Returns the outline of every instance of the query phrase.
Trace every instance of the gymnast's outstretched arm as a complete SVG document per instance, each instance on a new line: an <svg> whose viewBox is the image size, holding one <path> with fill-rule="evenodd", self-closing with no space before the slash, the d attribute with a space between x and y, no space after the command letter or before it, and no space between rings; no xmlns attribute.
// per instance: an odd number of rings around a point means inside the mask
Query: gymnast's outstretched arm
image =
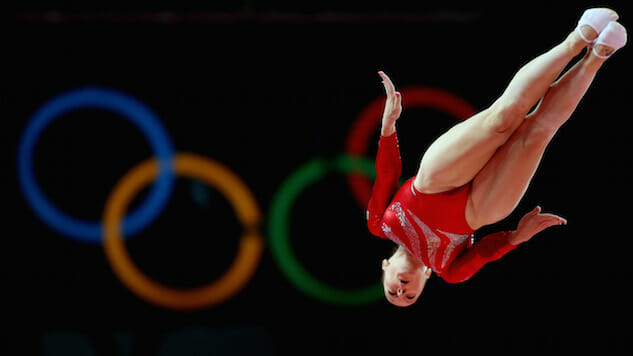
<svg viewBox="0 0 633 356"><path fill-rule="evenodd" d="M402 110L400 93L396 91L393 84L383 72L378 73L382 77L387 96L385 107L382 119L381 135L378 146L378 151L376 159L376 179L372 189L372 193L367 210L367 219L368 227L371 233L384 238L381 228L381 223L384 212L398 186L398 180L401 174L402 167L395 126L395 124L400 115Z"/></svg>
<svg viewBox="0 0 633 356"><path fill-rule="evenodd" d="M457 283L465 281L471 277L487 263L494 261L500 258L520 244L529 240L535 235L549 227L557 225L563 225L567 223L565 219L559 216L552 214L541 213L541 209L538 205L537 207L525 215L520 221L515 231L494 233L486 236L470 248L466 250L452 262L448 270L442 274L442 278L450 283Z"/></svg>

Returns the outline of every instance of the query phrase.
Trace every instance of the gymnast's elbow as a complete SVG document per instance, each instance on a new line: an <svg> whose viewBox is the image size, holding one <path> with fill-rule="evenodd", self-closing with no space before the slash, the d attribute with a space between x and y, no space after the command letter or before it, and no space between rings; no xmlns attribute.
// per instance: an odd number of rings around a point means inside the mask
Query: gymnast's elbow
<svg viewBox="0 0 633 356"><path fill-rule="evenodd" d="M380 226L380 222L375 219L371 219L373 218L368 214L367 219L367 227L371 234L380 237L382 237L382 230Z"/></svg>

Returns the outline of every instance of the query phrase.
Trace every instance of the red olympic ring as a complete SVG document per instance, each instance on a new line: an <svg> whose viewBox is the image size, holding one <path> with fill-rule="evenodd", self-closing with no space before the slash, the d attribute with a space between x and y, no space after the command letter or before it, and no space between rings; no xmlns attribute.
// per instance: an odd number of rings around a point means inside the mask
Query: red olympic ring
<svg viewBox="0 0 633 356"><path fill-rule="evenodd" d="M440 89L422 86L413 86L400 89L403 107L431 108L448 114L459 120L465 120L476 113L475 107L465 100L449 92ZM360 112L350 129L345 145L345 152L353 157L363 157L367 154L367 150L371 139L379 126L384 108L385 98L382 96L375 99ZM364 208L367 204L371 195L371 181L361 174L348 174L346 180L358 204Z"/></svg>

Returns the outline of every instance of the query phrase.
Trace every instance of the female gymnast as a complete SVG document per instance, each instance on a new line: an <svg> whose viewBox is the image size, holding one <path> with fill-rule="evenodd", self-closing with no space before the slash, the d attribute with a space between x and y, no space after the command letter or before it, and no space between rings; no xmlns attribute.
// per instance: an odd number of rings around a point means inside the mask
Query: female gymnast
<svg viewBox="0 0 633 356"><path fill-rule="evenodd" d="M522 67L499 98L488 108L453 127L433 142L422 158L418 173L396 190L401 172L401 164L395 124L402 111L401 97L387 75L380 72L387 95L376 162L377 174L367 212L368 226L372 234L391 240L400 246L391 257L382 261L384 293L388 301L397 306L409 306L419 298L432 271L449 283L458 283L468 279L487 263L496 260L550 226L566 224L566 219L552 214L543 214L538 206L521 219L516 230L489 235L473 245L472 234L480 227L500 221L512 212L524 194L550 140L572 113L605 60L626 43L626 29L617 21L618 15L610 9L594 8L584 12L575 28L564 41ZM587 54L554 83L561 72L586 46ZM529 114L530 109L540 100L539 105Z"/></svg>

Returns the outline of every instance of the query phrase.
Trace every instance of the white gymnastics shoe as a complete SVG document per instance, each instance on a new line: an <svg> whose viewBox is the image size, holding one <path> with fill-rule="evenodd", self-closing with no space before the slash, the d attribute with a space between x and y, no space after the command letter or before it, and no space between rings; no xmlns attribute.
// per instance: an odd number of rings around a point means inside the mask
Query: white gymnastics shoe
<svg viewBox="0 0 633 356"><path fill-rule="evenodd" d="M587 25L594 29L598 35L599 35L610 22L615 21L619 18L618 14L614 11L610 9L606 8L592 8L585 11L581 17L576 28L581 37L584 41L588 43L592 43L593 41L586 38L582 32L580 27Z"/></svg>
<svg viewBox="0 0 633 356"><path fill-rule="evenodd" d="M625 28L619 22L613 21L608 24L600 34L594 43L593 52L597 57L602 58L608 58L612 53L621 48L626 44L627 40L627 32ZM607 46L606 47L612 48L607 55L603 55L599 54L596 50L597 45Z"/></svg>

